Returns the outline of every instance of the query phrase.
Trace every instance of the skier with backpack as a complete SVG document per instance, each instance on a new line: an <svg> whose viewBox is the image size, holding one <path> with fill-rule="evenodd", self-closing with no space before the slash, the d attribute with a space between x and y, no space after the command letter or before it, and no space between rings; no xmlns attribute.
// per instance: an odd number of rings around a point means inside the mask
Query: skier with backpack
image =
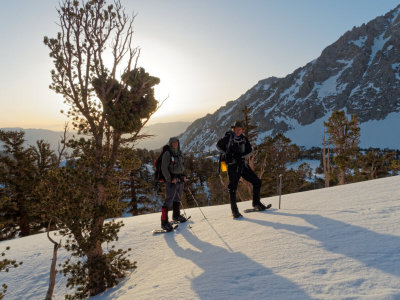
<svg viewBox="0 0 400 300"><path fill-rule="evenodd" d="M265 205L261 203L260 198L261 181L247 163L245 159L252 151L252 147L248 139L243 134L243 126L240 121L236 121L232 127L231 131L226 132L225 136L217 142L217 149L222 152L228 168L229 185L228 186L230 197L230 201L233 219L241 218L242 216L238 209L236 202L236 192L240 178L242 177L253 185L253 201L252 203L254 210L262 211L268 208Z"/></svg>
<svg viewBox="0 0 400 300"><path fill-rule="evenodd" d="M173 226L168 220L168 210L173 209L172 219L177 222L181 223L186 222L186 218L180 214L180 208L184 185L186 178L184 171L184 162L180 147L179 140L175 137L171 137L168 144L164 146L162 151L155 164L156 166L156 182L166 182L166 194L164 203L162 207L161 218L161 228L167 231L173 231Z"/></svg>

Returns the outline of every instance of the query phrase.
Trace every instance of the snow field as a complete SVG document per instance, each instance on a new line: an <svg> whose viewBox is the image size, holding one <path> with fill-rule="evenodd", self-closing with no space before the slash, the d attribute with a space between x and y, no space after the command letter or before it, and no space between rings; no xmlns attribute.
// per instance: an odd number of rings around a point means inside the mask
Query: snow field
<svg viewBox="0 0 400 300"><path fill-rule="evenodd" d="M201 207L208 220L204 220L199 208L186 209L186 214L193 216L188 223L180 225L177 232L153 236L150 231L160 226L160 213L124 218L125 225L121 231L117 247L122 248L132 247L132 259L137 261L138 268L116 287L92 299L400 299L400 263L399 259L400 237L400 176L282 196L282 208L278 210L278 197L264 198L263 203L273 203L270 211L245 214L242 220L231 219L229 205ZM51 261L52 246L43 233L35 236L2 242L0 246L11 245L11 251L7 257L24 261L24 265L7 273L0 273L0 282L5 282L10 286L6 299L43 299L47 289L48 273ZM59 274L57 278L55 299L62 299L66 292L65 281ZM251 201L239 203L240 210L250 207ZM60 251L59 262L69 255L64 251Z"/></svg>

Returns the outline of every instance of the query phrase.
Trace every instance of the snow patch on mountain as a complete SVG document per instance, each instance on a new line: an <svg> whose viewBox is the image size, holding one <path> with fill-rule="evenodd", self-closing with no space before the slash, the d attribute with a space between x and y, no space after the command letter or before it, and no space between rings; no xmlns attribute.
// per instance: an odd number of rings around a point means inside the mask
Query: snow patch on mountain
<svg viewBox="0 0 400 300"><path fill-rule="evenodd" d="M397 18L400 13L400 8L398 8L393 11L393 16L391 20L391 24L394 24Z"/></svg>
<svg viewBox="0 0 400 300"><path fill-rule="evenodd" d="M390 113L384 120L372 120L360 124L361 134L361 138L360 147L373 147L382 148L384 147L392 149L399 149L400 143L400 112Z"/></svg>
<svg viewBox="0 0 400 300"><path fill-rule="evenodd" d="M222 118L230 113L236 107L237 103L236 103L231 106L231 107L224 111L223 109L218 115L217 118L218 121L222 119Z"/></svg>
<svg viewBox="0 0 400 300"><path fill-rule="evenodd" d="M321 83L316 83L314 88L318 93L318 97L321 99L328 97L328 96L340 94L346 89L347 83L339 83L338 80L342 74L346 69L350 68L353 63L353 59L349 60L340 60L336 61L338 62L345 65L336 75L332 76L323 82Z"/></svg>
<svg viewBox="0 0 400 300"><path fill-rule="evenodd" d="M392 69L396 71L395 76L397 80L400 80L400 74L399 76L400 67L400 63L395 63L393 64L392 65Z"/></svg>
<svg viewBox="0 0 400 300"><path fill-rule="evenodd" d="M292 101L296 100L295 96L299 91L299 89L303 83L303 78L307 71L305 68L303 69L302 69L297 78L294 84L293 84L287 89L285 91L281 93L280 98L283 100L281 104L285 104Z"/></svg>
<svg viewBox="0 0 400 300"><path fill-rule="evenodd" d="M397 149L399 148L400 134L399 127L400 129L400 112L398 112L389 114L384 120L373 120L366 122L360 124L360 131L361 135L360 142L360 147L371 147ZM284 134L296 144L308 147L317 146L322 147L323 134L324 130L324 122L328 121L330 114L327 114L325 117L321 118L310 124L303 126L298 126ZM348 114L346 118L351 118Z"/></svg>
<svg viewBox="0 0 400 300"><path fill-rule="evenodd" d="M390 34L388 37L384 38L386 31L384 31L380 36L375 38L374 41L374 42L371 48L371 52L370 59L368 63L368 67L371 65L378 51L381 51L388 40L389 41L391 38Z"/></svg>
<svg viewBox="0 0 400 300"><path fill-rule="evenodd" d="M366 36L362 36L361 38L360 36L358 40L353 40L348 42L349 44L353 44L361 48L364 47L366 40L367 42L368 37Z"/></svg>

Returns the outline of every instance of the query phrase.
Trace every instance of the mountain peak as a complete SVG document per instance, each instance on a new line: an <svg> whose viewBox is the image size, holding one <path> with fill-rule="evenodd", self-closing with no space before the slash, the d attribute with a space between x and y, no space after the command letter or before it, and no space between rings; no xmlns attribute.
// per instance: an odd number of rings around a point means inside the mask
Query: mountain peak
<svg viewBox="0 0 400 300"><path fill-rule="evenodd" d="M182 136L185 151L202 151L213 150L218 137L222 136L228 126L238 119L242 119L242 109L246 104L252 111L251 116L253 121L258 127L260 134L258 142L268 135L274 135L281 132L285 133L314 123L318 120L326 119L334 110L344 110L349 114L356 114L361 123L377 120L385 120L390 114L400 112L400 62L399 58L400 50L400 5L388 13L360 26L348 31L335 42L324 49L319 57L283 78L272 77L261 80L236 100L229 102L214 113L195 121ZM320 137L318 137L314 145L320 145Z"/></svg>

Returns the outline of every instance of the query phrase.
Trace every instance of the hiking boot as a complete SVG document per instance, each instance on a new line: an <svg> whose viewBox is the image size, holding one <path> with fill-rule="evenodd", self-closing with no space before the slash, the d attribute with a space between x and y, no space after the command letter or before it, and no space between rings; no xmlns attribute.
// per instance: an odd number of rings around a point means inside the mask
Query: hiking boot
<svg viewBox="0 0 400 300"><path fill-rule="evenodd" d="M167 231L168 232L172 231L173 229L173 227L171 223L167 221L163 221L162 219L161 224L161 228Z"/></svg>
<svg viewBox="0 0 400 300"><path fill-rule="evenodd" d="M187 221L187 218L183 217L185 216L180 215L177 217L173 216L173 221L180 223L183 223Z"/></svg>
<svg viewBox="0 0 400 300"><path fill-rule="evenodd" d="M238 210L236 211L232 211L232 216L235 220L236 219L243 217L243 216Z"/></svg>
<svg viewBox="0 0 400 300"><path fill-rule="evenodd" d="M254 205L253 206L254 209L258 211L263 211L267 209L267 207L263 204L260 202L258 203L257 203Z"/></svg>
<svg viewBox="0 0 400 300"><path fill-rule="evenodd" d="M168 222L168 208L164 206L162 207L161 220L161 228L167 231L172 231L173 229L172 223Z"/></svg>
<svg viewBox="0 0 400 300"><path fill-rule="evenodd" d="M177 222L182 223L187 221L187 219L180 214L180 202L173 202L173 214L172 219Z"/></svg>

